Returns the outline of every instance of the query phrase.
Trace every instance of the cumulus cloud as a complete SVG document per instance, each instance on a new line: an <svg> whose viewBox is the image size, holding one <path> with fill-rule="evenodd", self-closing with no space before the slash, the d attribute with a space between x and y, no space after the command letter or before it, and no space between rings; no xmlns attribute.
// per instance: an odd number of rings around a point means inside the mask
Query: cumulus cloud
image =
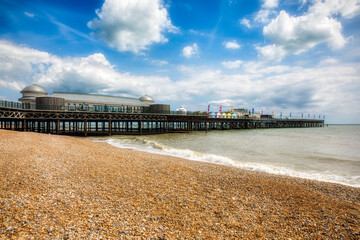
<svg viewBox="0 0 360 240"><path fill-rule="evenodd" d="M169 79L165 77L151 76L140 76L125 72L118 72L114 68L101 53L96 53L86 57L66 58L62 58L24 46L18 45L5 41L0 41L0 65L3 66L0 70L0 86L17 92L34 81L39 84L50 90L58 91L88 93L123 95L124 96L139 96L143 94L143 89L147 89L148 93L163 97L157 86L162 86L165 88L171 84Z"/></svg>
<svg viewBox="0 0 360 240"><path fill-rule="evenodd" d="M128 51L136 53L136 54L148 48L148 46L154 43L162 43L167 42L167 38L163 35L166 31L174 32L178 29L173 26L169 17L168 13L161 0L124 0L120 1L114 0L106 0L101 9L96 10L97 17L91 21L88 22L88 27L93 30L97 37L103 40L110 46L115 48L119 51Z"/></svg>
<svg viewBox="0 0 360 240"><path fill-rule="evenodd" d="M234 40L232 41L225 42L222 44L226 47L224 48L231 49L237 49L241 48L241 45L236 42L238 41Z"/></svg>
<svg viewBox="0 0 360 240"><path fill-rule="evenodd" d="M317 0L314 5L312 5L308 11L317 15L327 16L340 14L343 17L349 19L354 17L359 14L360 14L360 0L327 0L323 1Z"/></svg>
<svg viewBox="0 0 360 240"><path fill-rule="evenodd" d="M301 16L291 16L285 11L281 11L277 17L271 21L272 22L263 28L263 32L264 36L271 40L273 44L258 49L260 55L267 59L280 59L289 54L299 54L312 48L321 43L326 43L331 49L338 49L343 47L346 43L346 41L342 34L342 26L340 22L332 16L339 15L345 18L350 18L360 13L360 0L326 0L324 1L315 1L313 5L309 7L309 9L307 13Z"/></svg>
<svg viewBox="0 0 360 240"><path fill-rule="evenodd" d="M222 65L226 68L230 69L239 68L241 66L242 62L241 60L238 60L234 61L226 61L222 62Z"/></svg>
<svg viewBox="0 0 360 240"><path fill-rule="evenodd" d="M182 55L187 58L190 58L199 54L199 49L197 44L195 42L194 44L184 47L182 51Z"/></svg>

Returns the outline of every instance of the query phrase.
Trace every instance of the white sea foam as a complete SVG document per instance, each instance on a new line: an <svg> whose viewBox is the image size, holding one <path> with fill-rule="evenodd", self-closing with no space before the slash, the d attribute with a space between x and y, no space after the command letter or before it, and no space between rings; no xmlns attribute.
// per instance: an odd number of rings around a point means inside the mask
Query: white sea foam
<svg viewBox="0 0 360 240"><path fill-rule="evenodd" d="M339 176L330 172L308 171L300 171L289 168L270 165L270 164L237 161L230 158L218 155L198 152L187 149L179 149L164 145L154 141L140 138L128 139L108 138L110 139L96 141L104 141L111 145L121 148L124 148L170 156L182 158L191 160L211 163L236 167L248 170L264 172L274 174L320 181L336 183L356 187L360 187L360 175L356 176Z"/></svg>

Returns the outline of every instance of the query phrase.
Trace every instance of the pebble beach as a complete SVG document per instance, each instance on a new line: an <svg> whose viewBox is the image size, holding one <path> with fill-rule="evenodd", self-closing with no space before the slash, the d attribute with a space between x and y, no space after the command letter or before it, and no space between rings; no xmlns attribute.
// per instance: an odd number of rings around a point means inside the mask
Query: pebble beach
<svg viewBox="0 0 360 240"><path fill-rule="evenodd" d="M360 239L360 189L338 184L314 181L245 170L237 168L118 148L84 138L35 133L0 130L0 239Z"/></svg>

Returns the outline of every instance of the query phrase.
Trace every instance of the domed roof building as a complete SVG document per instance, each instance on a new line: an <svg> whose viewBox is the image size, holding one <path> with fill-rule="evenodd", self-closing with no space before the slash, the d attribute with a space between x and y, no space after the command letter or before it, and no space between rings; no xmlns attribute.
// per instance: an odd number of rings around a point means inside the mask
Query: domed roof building
<svg viewBox="0 0 360 240"><path fill-rule="evenodd" d="M156 101L150 96L148 95L144 95L142 96L138 99L142 102L150 104L152 104Z"/></svg>
<svg viewBox="0 0 360 240"><path fill-rule="evenodd" d="M176 112L181 115L186 115L187 111L182 105L179 109L176 109Z"/></svg>
<svg viewBox="0 0 360 240"><path fill-rule="evenodd" d="M18 99L20 102L25 103L35 103L36 99L36 97L44 97L48 94L46 90L42 87L36 84L32 84L28 86L27 86L21 91L22 95L22 97Z"/></svg>
<svg viewBox="0 0 360 240"><path fill-rule="evenodd" d="M137 98L91 94L60 92L53 92L51 96L47 96L47 91L42 87L36 84L32 84L27 86L21 91L22 97L18 99L20 102L25 103L36 104L36 108L48 107L58 105L59 109L64 108L70 111L75 111L76 109L98 111L123 112L140 112L149 107L155 104L155 100L151 96L147 95ZM170 112L170 105L157 105L155 108L163 111Z"/></svg>

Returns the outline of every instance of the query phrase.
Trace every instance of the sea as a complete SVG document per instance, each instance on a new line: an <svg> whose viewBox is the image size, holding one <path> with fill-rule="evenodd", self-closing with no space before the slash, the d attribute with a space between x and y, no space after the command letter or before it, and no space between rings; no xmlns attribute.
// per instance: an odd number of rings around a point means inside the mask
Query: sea
<svg viewBox="0 0 360 240"><path fill-rule="evenodd" d="M105 142L116 147L172 156L183 158L196 161L207 162L256 171L328 182L337 183L354 187L360 187L360 125L325 125L325 127L315 128L291 128L234 130L182 133L162 134L158 135L126 136L97 137L92 139L96 141Z"/></svg>

